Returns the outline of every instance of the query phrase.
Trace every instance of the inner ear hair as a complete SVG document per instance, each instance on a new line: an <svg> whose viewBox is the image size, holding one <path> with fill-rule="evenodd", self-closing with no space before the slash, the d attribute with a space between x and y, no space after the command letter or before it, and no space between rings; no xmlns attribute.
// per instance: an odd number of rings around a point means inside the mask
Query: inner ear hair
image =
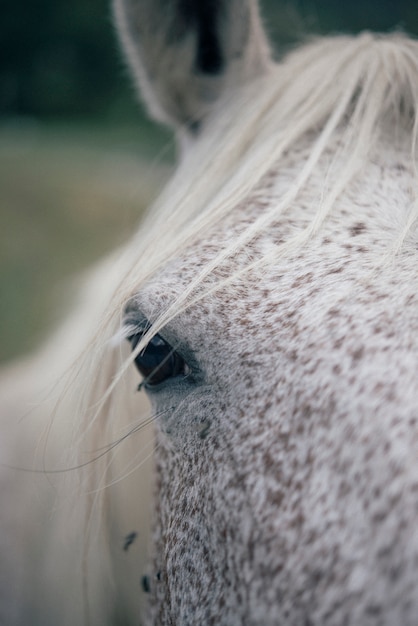
<svg viewBox="0 0 418 626"><path fill-rule="evenodd" d="M114 0L114 10L117 28L122 45L141 97L145 103L152 117L158 121L184 131L192 136L198 133L217 101L226 92L266 71L271 62L270 49L260 21L257 0Z"/></svg>

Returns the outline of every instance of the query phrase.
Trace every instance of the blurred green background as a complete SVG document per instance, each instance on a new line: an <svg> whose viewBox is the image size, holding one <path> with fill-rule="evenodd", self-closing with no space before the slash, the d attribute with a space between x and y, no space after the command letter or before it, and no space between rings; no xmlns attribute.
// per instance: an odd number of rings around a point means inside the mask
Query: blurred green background
<svg viewBox="0 0 418 626"><path fill-rule="evenodd" d="M3 0L0 23L0 362L25 354L37 344L68 307L72 296L69 279L125 238L137 223L142 212L168 175L175 154L171 134L147 121L141 106L137 103L114 36L109 0L31 0ZM418 0L315 0L263 0L261 4L266 27L278 52L310 33L404 30L418 35Z"/></svg>

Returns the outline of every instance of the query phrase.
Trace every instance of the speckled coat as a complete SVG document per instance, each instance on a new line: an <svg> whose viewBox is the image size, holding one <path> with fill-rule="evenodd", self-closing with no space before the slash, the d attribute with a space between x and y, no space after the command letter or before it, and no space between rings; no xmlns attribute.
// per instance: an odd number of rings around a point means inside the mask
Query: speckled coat
<svg viewBox="0 0 418 626"><path fill-rule="evenodd" d="M373 163L353 196L345 197L319 239L278 266L226 289L184 312L161 332L200 373L193 383L169 381L150 393L155 410L167 414L158 423L158 497L154 563L150 576L150 624L353 624L416 625L418 616L417 565L418 448L417 423L418 320L415 253L406 251L388 273L374 274L369 260L385 254L384 230L390 231L393 212L408 185L409 175L396 155L393 163ZM236 227L260 208L250 200L221 230L216 230L139 294L129 309L147 317L178 295L194 274L196 258L207 262ZM294 215L279 222L269 238L280 238L291 226ZM311 211L308 197L294 211ZM364 192L372 186L375 191L372 203ZM400 173L394 186L393 166ZM280 175L275 192L280 192Z"/></svg>
<svg viewBox="0 0 418 626"><path fill-rule="evenodd" d="M192 379L169 378L148 392L158 418L156 509L153 542L153 562L146 580L149 602L146 623L158 625L283 625L415 626L418 622L418 272L416 238L411 234L395 262L379 268L400 221L413 200L411 156L384 136L365 170L339 199L319 235L272 266L258 268L185 310L159 333L181 355L193 372ZM268 173L255 194L163 270L133 298L128 308L129 323L153 319L176 299L194 278L198 268L209 262L261 212L279 199L310 155L312 140L298 143L285 168ZM216 269L218 277L229 276L270 245L278 244L313 218L336 146L331 145L317 166L317 177L268 231ZM117 2L120 14L124 8L141 13L139 2ZM212 20L216 25L222 6L234 3L213 3ZM269 63L263 42L258 65L266 69ZM222 51L222 40L213 30L212 46ZM145 94L151 86L138 77Z"/></svg>

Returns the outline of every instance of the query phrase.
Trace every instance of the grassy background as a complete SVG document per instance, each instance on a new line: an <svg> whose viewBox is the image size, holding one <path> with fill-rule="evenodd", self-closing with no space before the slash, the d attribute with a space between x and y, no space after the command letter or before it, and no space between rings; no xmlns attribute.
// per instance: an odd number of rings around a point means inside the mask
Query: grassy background
<svg viewBox="0 0 418 626"><path fill-rule="evenodd" d="M144 209L150 202L168 174L173 154L171 137L146 123L126 127L63 122L59 123L9 122L0 126L0 362L25 354L39 343L52 325L56 324L71 304L73 276L126 238L137 225Z"/></svg>

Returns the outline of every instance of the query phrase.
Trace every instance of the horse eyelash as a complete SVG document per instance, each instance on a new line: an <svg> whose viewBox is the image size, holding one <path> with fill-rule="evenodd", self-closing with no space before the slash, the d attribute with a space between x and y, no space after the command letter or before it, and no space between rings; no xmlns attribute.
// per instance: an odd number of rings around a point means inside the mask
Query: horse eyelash
<svg viewBox="0 0 418 626"><path fill-rule="evenodd" d="M115 348L121 346L125 340L127 340L129 336L138 332L137 326L133 324L123 324L113 336L109 339L108 343L111 348Z"/></svg>

